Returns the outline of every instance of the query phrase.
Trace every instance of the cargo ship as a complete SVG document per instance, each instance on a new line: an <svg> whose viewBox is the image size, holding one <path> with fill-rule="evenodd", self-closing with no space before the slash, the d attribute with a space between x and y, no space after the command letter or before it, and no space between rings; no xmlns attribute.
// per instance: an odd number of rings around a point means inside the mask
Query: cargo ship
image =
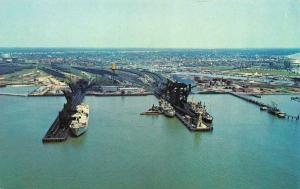
<svg viewBox="0 0 300 189"><path fill-rule="evenodd" d="M191 84L187 85L187 84L175 82L169 79L166 84L162 85L155 90L154 93L157 98L162 99L167 102L173 107L175 111L175 115L189 130L194 131L212 131L213 129L212 123L214 118L206 111L206 107L199 102L198 103L189 101L187 99L192 87Z"/></svg>
<svg viewBox="0 0 300 189"><path fill-rule="evenodd" d="M277 108L277 104L274 102L272 102L272 106L268 108L268 112L279 117L280 118L285 118L286 114L286 113L279 110L279 108Z"/></svg>
<svg viewBox="0 0 300 189"><path fill-rule="evenodd" d="M201 101L197 102L196 103L193 99L192 101L188 101L188 108L192 110L191 111L197 114L201 115L202 121L209 124L212 123L213 119L213 117L207 112L205 104L201 104L203 103Z"/></svg>
<svg viewBox="0 0 300 189"><path fill-rule="evenodd" d="M170 103L163 99L160 99L159 102L159 107L161 111L165 116L170 117L174 117L175 115L175 110L171 105Z"/></svg>
<svg viewBox="0 0 300 189"><path fill-rule="evenodd" d="M286 114L285 112L281 112L277 107L272 107L268 109L268 112L279 117L280 118L285 118Z"/></svg>
<svg viewBox="0 0 300 189"><path fill-rule="evenodd" d="M74 136L79 136L86 132L88 127L89 111L89 107L87 104L83 103L80 104L76 106L76 110L74 114L72 116L72 120L69 127Z"/></svg>
<svg viewBox="0 0 300 189"><path fill-rule="evenodd" d="M145 112L140 113L140 115L157 115L161 114L161 112L160 107L156 106L153 104L153 106Z"/></svg>

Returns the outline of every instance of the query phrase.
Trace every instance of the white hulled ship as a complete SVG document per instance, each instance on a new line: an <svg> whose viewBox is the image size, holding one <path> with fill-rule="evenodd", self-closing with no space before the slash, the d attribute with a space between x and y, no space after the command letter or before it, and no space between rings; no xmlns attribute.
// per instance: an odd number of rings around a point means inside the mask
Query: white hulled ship
<svg viewBox="0 0 300 189"><path fill-rule="evenodd" d="M171 106L172 105L165 100L161 99L160 98L159 104L160 110L161 108L162 114L163 112L165 116L170 117L174 117L175 115L175 109Z"/></svg>
<svg viewBox="0 0 300 189"><path fill-rule="evenodd" d="M89 107L87 104L83 103L82 103L76 106L76 113L72 115L72 120L70 125L70 129L75 136L79 136L85 132L86 131L87 131L89 115Z"/></svg>

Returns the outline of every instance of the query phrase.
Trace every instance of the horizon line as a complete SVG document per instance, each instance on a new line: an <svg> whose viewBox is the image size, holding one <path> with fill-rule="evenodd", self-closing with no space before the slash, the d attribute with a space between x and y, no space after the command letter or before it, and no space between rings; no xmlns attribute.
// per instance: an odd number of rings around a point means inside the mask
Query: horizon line
<svg viewBox="0 0 300 189"><path fill-rule="evenodd" d="M86 47L72 46L66 47L68 46L61 47L57 46L57 47L36 46L30 47L31 46L17 47L1 47L0 45L0 49L42 49L51 49L49 48L56 49L183 49L200 50L204 50L223 49L300 49L300 47L212 47L208 48L182 47Z"/></svg>

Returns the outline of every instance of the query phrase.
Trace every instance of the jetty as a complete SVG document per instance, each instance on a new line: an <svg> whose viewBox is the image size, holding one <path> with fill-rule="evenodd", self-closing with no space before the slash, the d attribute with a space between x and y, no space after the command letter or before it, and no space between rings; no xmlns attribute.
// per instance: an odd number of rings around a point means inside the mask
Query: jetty
<svg viewBox="0 0 300 189"><path fill-rule="evenodd" d="M191 92L192 86L183 83L175 82L171 80L167 79L167 83L161 83L154 93L157 98L160 99L162 98L170 103L175 110L175 115L183 124L188 130L193 131L212 131L213 129L212 122L212 118L209 123L205 121L204 120L202 116L207 116L203 114L192 110L187 100L188 96ZM209 115L207 112L205 113Z"/></svg>
<svg viewBox="0 0 300 189"><path fill-rule="evenodd" d="M286 115L287 120L288 119L295 120L299 120L300 119L300 115L296 116L291 115L287 114Z"/></svg>
<svg viewBox="0 0 300 189"><path fill-rule="evenodd" d="M252 103L259 106L264 106L268 108L271 108L271 106L258 101L250 98L247 98L247 97L236 93L230 92L227 93L229 94L239 98L251 103Z"/></svg>
<svg viewBox="0 0 300 189"><path fill-rule="evenodd" d="M257 98L261 98L261 95L255 94L251 94L249 95Z"/></svg>
<svg viewBox="0 0 300 189"><path fill-rule="evenodd" d="M281 118L285 118L293 120L299 120L300 118L299 118L300 116L298 115L296 116L281 112L278 108L275 107L261 102L247 97L236 93L230 92L227 93L233 96L237 97L250 103L254 104L258 106L263 110L262 106L263 107L266 107L266 110L273 115L275 115ZM276 111L276 112L274 111L275 109Z"/></svg>
<svg viewBox="0 0 300 189"><path fill-rule="evenodd" d="M198 127L192 124L191 123L189 120L178 112L175 113L176 116L186 127L188 129L191 131L212 131L213 129L213 127L207 125L202 122L200 123Z"/></svg>
<svg viewBox="0 0 300 189"><path fill-rule="evenodd" d="M291 101L292 100L299 102L300 102L300 97L291 97Z"/></svg>
<svg viewBox="0 0 300 189"><path fill-rule="evenodd" d="M64 95L65 95L67 101L64 105L63 108L59 113L55 120L42 139L43 143L57 142L61 142L66 141L69 136L69 126L71 121L72 121L71 117L76 110L76 106L80 104L83 100L85 95L85 93L89 85L87 81L81 79L75 83L73 83L69 84L70 90L72 91L64 91Z"/></svg>

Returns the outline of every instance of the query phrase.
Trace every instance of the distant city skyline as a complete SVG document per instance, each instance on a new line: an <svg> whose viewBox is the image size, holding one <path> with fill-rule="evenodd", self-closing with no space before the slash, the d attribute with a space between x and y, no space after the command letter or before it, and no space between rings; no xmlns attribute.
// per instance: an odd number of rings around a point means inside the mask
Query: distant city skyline
<svg viewBox="0 0 300 189"><path fill-rule="evenodd" d="M103 48L300 48L300 0L223 0L94 0L0 0L0 47L80 47Z"/></svg>

